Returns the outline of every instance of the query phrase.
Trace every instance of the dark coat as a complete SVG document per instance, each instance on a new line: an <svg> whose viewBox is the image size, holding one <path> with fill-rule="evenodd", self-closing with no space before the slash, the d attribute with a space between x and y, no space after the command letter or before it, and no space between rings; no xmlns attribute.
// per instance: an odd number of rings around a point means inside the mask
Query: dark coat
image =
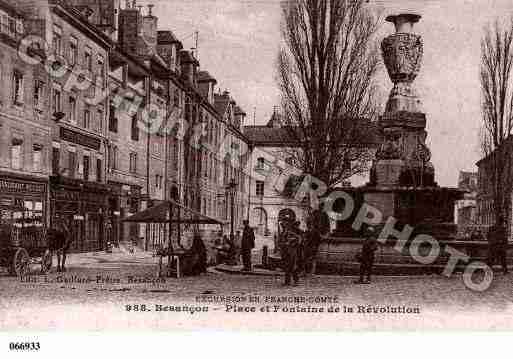
<svg viewBox="0 0 513 359"><path fill-rule="evenodd" d="M247 251L253 249L255 246L255 237L253 228L246 226L243 231L241 243L241 250L243 251Z"/></svg>
<svg viewBox="0 0 513 359"><path fill-rule="evenodd" d="M315 233L319 235L325 235L329 233L330 229L330 220L328 215L324 210L318 209L313 212L309 220L308 227L310 231Z"/></svg>
<svg viewBox="0 0 513 359"><path fill-rule="evenodd" d="M507 243L507 235L506 230L504 226L494 225L490 230L489 235L488 233L488 238L490 245L492 248L497 250L504 249Z"/></svg>
<svg viewBox="0 0 513 359"><path fill-rule="evenodd" d="M64 231L51 228L47 229L47 239L48 249L53 250L68 250L71 243L71 239L69 235L67 235Z"/></svg>
<svg viewBox="0 0 513 359"><path fill-rule="evenodd" d="M195 275L207 272L207 251L203 241L200 237L196 236L193 238L193 242L191 248L189 249L189 253L193 258L192 262L193 262L191 270L191 274Z"/></svg>
<svg viewBox="0 0 513 359"><path fill-rule="evenodd" d="M378 244L376 239L372 237L368 237L364 242L362 246L360 257L360 262L365 263L370 263L374 261L374 258L375 252L378 248Z"/></svg>

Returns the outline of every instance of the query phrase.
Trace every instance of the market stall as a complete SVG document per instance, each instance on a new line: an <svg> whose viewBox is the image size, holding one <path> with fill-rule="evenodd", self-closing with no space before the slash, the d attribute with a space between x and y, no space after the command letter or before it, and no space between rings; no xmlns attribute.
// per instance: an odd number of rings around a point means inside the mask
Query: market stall
<svg viewBox="0 0 513 359"><path fill-rule="evenodd" d="M198 225L204 224L213 225L218 225L222 228L225 223L205 215L199 213L172 200L160 201L155 205L124 219L124 222L135 223L146 223L144 224L156 223L167 224L167 231L168 237L167 246L160 248L156 253L159 258L159 275L163 275L163 258L167 258L167 276L174 272L178 278L185 273L190 273L194 274L194 268L198 259L197 246L193 243L192 248L184 248L182 244L182 235L184 230L192 228L196 235L198 232ZM175 239L176 246L173 245L173 239Z"/></svg>

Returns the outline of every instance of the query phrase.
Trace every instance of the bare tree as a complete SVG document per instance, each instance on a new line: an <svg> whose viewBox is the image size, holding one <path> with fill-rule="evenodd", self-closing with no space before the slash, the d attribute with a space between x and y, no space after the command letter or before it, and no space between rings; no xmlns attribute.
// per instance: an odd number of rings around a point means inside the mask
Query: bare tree
<svg viewBox="0 0 513 359"><path fill-rule="evenodd" d="M370 11L363 0L290 0L282 2L282 29L283 45L278 58L278 77L282 98L283 121L298 144L298 148L290 150L288 154L303 171L321 180L330 188L353 175L367 172L374 153L368 147L371 120L377 116L377 106L373 96L376 88L373 82L380 60L378 49L374 36L378 28L379 18Z"/></svg>
<svg viewBox="0 0 513 359"><path fill-rule="evenodd" d="M495 220L497 224L500 217L506 219L511 204L512 166L511 156L512 152L512 144L507 143L513 127L513 79L512 75L513 57L513 18L510 18L507 25L503 25L497 20L494 25L488 25L485 29L485 33L481 43L481 59L480 76L482 99L482 116L483 124L481 134L481 149L485 158L485 164L488 184L487 190L491 192Z"/></svg>

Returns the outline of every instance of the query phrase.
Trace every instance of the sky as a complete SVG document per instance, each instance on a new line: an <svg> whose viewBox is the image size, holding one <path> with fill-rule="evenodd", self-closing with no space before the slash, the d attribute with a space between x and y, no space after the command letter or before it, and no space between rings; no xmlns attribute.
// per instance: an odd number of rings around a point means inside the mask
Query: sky
<svg viewBox="0 0 513 359"><path fill-rule="evenodd" d="M513 13L513 1L507 0L369 0L369 6L382 11L383 16L404 12L414 12L423 16L413 30L423 38L424 46L423 64L419 75L415 82L427 117L428 144L431 150L437 181L442 186L456 186L459 170L477 171L475 164L480 157L478 137L481 120L479 75L480 47L484 26L498 19L503 20ZM172 30L183 43L185 48L194 48L194 32L198 30L198 53L201 69L209 71L218 81L218 87L222 90L228 89L233 97L248 115L246 124L265 124L279 102L279 92L276 82L276 62L280 41L280 0L159 0L145 1L139 0L138 5L155 4L154 15L159 16L159 30ZM377 80L385 99L392 86L383 65ZM382 21L377 41L394 32L393 25Z"/></svg>

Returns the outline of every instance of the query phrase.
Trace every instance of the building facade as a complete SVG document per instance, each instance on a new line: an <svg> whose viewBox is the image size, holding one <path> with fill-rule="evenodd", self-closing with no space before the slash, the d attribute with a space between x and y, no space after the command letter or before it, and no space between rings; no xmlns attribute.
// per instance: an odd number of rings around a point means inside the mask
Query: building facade
<svg viewBox="0 0 513 359"><path fill-rule="evenodd" d="M108 234L105 230L109 216L108 207L110 192L106 183L105 168L107 130L105 126L108 108L107 73L108 57L112 44L109 38L97 30L78 9L61 2L50 2L50 16L47 20L47 27L51 36L49 40L49 55L55 58L53 65L55 72L50 74L49 92L50 98L49 104L52 142L52 174L50 178L50 199L51 211L50 226L57 222L64 222L70 227L74 240L71 246L71 251L91 251L104 249Z"/></svg>
<svg viewBox="0 0 513 359"><path fill-rule="evenodd" d="M151 250L168 238L163 225L124 224L125 217L167 199L174 199L201 213L226 222L230 219L231 196L227 188L230 183L236 184L233 200L235 227L240 228L248 206L249 175L238 164L249 149L248 142L241 131L245 114L228 93L215 93L216 79L200 68L199 62L169 30L160 30L150 4L147 10L133 1L122 6L118 0L19 0L0 1L1 77L6 85L0 91L0 125L1 129L0 182L3 203L25 206L25 215L37 218L42 228L64 221L73 231L72 251L91 251L104 249L107 242L133 242L142 249ZM31 43L26 55L21 57L15 43L31 33L42 40ZM188 229L217 233L218 228L202 227ZM21 214L7 213L12 217Z"/></svg>
<svg viewBox="0 0 513 359"><path fill-rule="evenodd" d="M478 225L477 215L476 200L478 185L478 178L477 173L473 172L460 171L458 181L458 188L465 191L464 198L456 202L455 207L455 220L458 227L458 234L461 236L468 237L472 229Z"/></svg>
<svg viewBox="0 0 513 359"><path fill-rule="evenodd" d="M44 52L26 48L19 49L18 44L26 34L39 32L42 24L32 20L31 12L19 7L15 1L1 1L0 6L0 80L3 84L0 90L0 214L1 220L13 220L16 227L20 229L23 239L43 240L44 227L50 216L48 179L50 174L51 130L48 113L48 99L46 95L50 87L49 79L44 64Z"/></svg>
<svg viewBox="0 0 513 359"><path fill-rule="evenodd" d="M262 126L244 126L244 132L254 147L251 163L250 216L250 225L255 228L258 234L265 236L273 236L279 233L278 221L285 216L301 221L301 227L305 230L310 207L307 202L297 200L285 192L291 178L298 178L302 173L291 157L287 155L289 149L295 146L294 136L290 133L292 129L283 125L279 114L275 111L267 124Z"/></svg>

